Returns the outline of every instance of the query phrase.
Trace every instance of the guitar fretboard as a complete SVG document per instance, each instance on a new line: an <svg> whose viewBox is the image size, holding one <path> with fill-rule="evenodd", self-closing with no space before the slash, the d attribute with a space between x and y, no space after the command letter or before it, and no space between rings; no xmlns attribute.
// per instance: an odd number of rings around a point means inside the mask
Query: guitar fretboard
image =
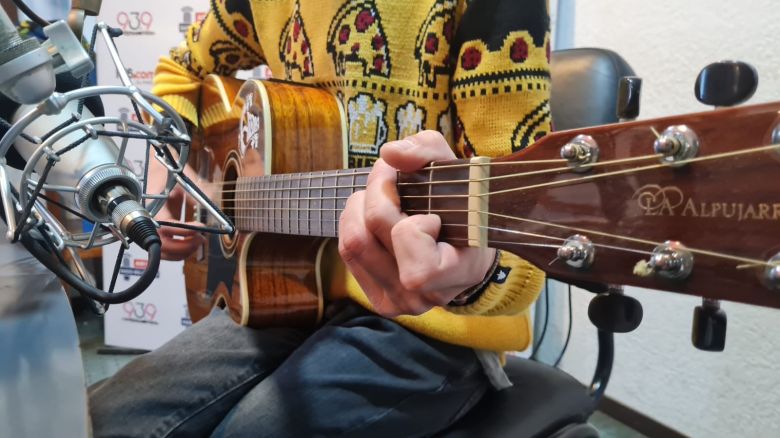
<svg viewBox="0 0 780 438"><path fill-rule="evenodd" d="M242 177L237 180L235 190L235 202L233 206L226 206L228 211L233 207L233 216L238 229L246 231L313 236L338 237L338 220L347 200L352 193L364 189L370 169L364 168L308 173L272 175L257 177Z"/></svg>

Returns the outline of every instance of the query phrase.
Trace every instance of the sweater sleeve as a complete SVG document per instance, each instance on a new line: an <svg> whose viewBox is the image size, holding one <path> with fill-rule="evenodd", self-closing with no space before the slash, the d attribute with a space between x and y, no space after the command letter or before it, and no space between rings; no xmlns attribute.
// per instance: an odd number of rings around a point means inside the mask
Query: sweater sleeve
<svg viewBox="0 0 780 438"><path fill-rule="evenodd" d="M156 69L152 91L174 107L186 119L196 125L198 124L198 102L202 80L210 73L231 77L239 70L253 68L265 62L264 58L254 25L250 2L246 0L210 0L210 11L200 23L193 24L187 32L185 40L170 51L169 56L161 58Z"/></svg>
<svg viewBox="0 0 780 438"><path fill-rule="evenodd" d="M453 52L454 68L451 84L451 101L454 107L455 137L455 149L462 157L481 156L505 156L524 148L551 131L551 118L549 105L550 85L549 63L550 45L549 21L546 0L484 0L470 3L462 17L456 36ZM544 281L544 273L528 262L509 252L501 251L495 268L466 303L451 304L447 309L457 314L506 315L524 311L537 299Z"/></svg>

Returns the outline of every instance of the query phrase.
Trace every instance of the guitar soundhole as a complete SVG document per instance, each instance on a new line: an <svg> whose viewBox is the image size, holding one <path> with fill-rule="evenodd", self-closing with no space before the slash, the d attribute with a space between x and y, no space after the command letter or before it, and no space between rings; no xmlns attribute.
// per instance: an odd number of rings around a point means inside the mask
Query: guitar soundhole
<svg viewBox="0 0 780 438"><path fill-rule="evenodd" d="M236 183L237 179L240 175L238 163L234 156L230 156L226 162L222 188L222 209L226 216L228 216L234 225L237 224L238 216L236 206ZM237 239L236 235L232 236L222 236L222 251L226 257L231 257L235 251Z"/></svg>

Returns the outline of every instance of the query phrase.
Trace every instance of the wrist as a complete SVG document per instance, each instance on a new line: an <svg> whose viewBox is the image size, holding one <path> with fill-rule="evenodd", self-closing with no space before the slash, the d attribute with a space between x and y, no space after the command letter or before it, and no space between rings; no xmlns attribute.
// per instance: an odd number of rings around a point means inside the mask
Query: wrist
<svg viewBox="0 0 780 438"><path fill-rule="evenodd" d="M500 251L495 249L493 260L482 281L470 288L464 291L452 299L448 304L448 306L460 307L470 305L477 301L487 288L489 285L499 264L500 256Z"/></svg>

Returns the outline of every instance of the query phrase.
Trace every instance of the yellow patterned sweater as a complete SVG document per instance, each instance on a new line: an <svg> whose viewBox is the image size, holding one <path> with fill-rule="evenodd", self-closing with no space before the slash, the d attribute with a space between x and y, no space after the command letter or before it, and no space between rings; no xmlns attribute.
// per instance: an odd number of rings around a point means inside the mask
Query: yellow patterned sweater
<svg viewBox="0 0 780 438"><path fill-rule="evenodd" d="M197 113L202 80L207 74L232 75L238 70L268 64L275 77L311 84L332 91L343 103L349 123L349 167L370 166L377 158L382 144L429 128L441 131L459 156L502 156L523 148L550 131L549 88L549 21L544 0L211 0L210 10L203 22L192 26L185 41L159 62L154 81L154 91L195 124L208 125L211 121ZM415 331L449 343L493 351L521 350L528 346L531 331L527 311L538 295L545 277L541 271L513 254L501 252L500 260L479 293L466 304L433 309L423 315L398 317L398 322ZM342 286L329 291L331 297L349 297L370 309L367 298L350 274L342 272Z"/></svg>

